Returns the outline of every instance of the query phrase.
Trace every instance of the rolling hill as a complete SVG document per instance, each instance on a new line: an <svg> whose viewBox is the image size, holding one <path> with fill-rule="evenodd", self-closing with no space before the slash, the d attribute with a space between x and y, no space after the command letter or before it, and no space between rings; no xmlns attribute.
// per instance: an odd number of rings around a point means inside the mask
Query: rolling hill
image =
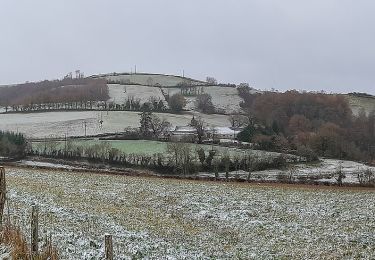
<svg viewBox="0 0 375 260"><path fill-rule="evenodd" d="M204 81L180 76L163 74L149 73L109 73L105 74L92 75L88 78L103 79L107 81L109 96L109 101L119 105L124 104L129 98L139 100L141 104L153 99L160 100L167 106L167 97L177 93L181 93L181 87L185 85L199 88L203 92L212 96L212 101L218 112L225 114L230 114L241 111L240 104L242 100L239 96L236 88L231 85L210 85ZM375 97L367 94L358 93L343 94L348 101L354 114L357 115L362 109L368 114L375 109ZM190 95L186 97L187 102L186 109L190 111L195 111L195 105L196 95ZM16 87L23 84L11 84L0 86L1 87ZM0 107L0 112L5 112L4 108Z"/></svg>

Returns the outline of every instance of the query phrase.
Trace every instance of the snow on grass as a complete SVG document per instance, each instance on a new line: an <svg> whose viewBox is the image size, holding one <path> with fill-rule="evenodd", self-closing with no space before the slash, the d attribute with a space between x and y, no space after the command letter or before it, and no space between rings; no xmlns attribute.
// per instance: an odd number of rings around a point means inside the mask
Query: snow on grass
<svg viewBox="0 0 375 260"><path fill-rule="evenodd" d="M140 112L120 111L111 111L107 113L106 111L86 111L84 112L47 112L43 113L15 114L0 114L0 130L8 130L16 132L21 132L32 138L41 138L48 137L52 135L60 137L64 137L67 132L67 136L84 136L85 132L84 122L86 122L87 135L95 135L105 133L123 132L125 128L132 127L139 127ZM180 126L189 125L193 114L180 114L154 113L161 118L165 118L174 126ZM209 115L194 113L196 116L199 115L206 121L209 126L230 126L227 115ZM103 125L98 124L101 117L103 120Z"/></svg>
<svg viewBox="0 0 375 260"><path fill-rule="evenodd" d="M17 162L22 165L36 167L48 168L55 169L66 169L68 170L77 169L77 167L69 166L71 165L53 163L36 161L24 160Z"/></svg>
<svg viewBox="0 0 375 260"><path fill-rule="evenodd" d="M189 110L191 111L195 110L195 105L196 97L192 96L185 96L186 102L186 106L184 108L185 110ZM180 88L162 88L163 92L167 95L171 96L175 94L180 94L181 92Z"/></svg>
<svg viewBox="0 0 375 260"><path fill-rule="evenodd" d="M147 86L135 85L126 85L112 84L108 84L110 100L118 104L124 104L130 98L134 98L135 100L139 99L141 104L150 101L150 98L154 97L158 100L162 100L165 101L165 99L160 89L161 88Z"/></svg>
<svg viewBox="0 0 375 260"><path fill-rule="evenodd" d="M375 210L375 197L372 191L337 190L252 186L242 184L214 183L104 175L14 168L8 168L7 176L11 215L23 228L25 232L29 232L30 205L34 203L40 206L40 236L43 237L51 232L55 243L59 247L62 259L97 259L103 257L104 234L113 234L115 259L145 258L150 259L266 259L277 258L310 259L349 258L373 259L375 255L375 222L372 215Z"/></svg>
<svg viewBox="0 0 375 260"><path fill-rule="evenodd" d="M359 184L358 173L362 173L368 169L375 172L375 167L368 166L362 163L332 159L322 159L320 163L309 164L303 163L293 165L287 169L279 169L259 171L253 171L251 174L250 180L255 181L278 181L279 176L284 176L286 177L291 175L291 181L293 182L314 181L320 183L337 183L335 174L340 167L346 177L342 180L344 184ZM248 176L248 172L241 170L228 173L230 178L247 180ZM253 157L266 158L272 158L271 154L263 154L253 155ZM198 174L203 177L215 177L213 173L202 173ZM220 173L219 177L223 179L225 178L225 173Z"/></svg>
<svg viewBox="0 0 375 260"><path fill-rule="evenodd" d="M19 114L0 114L0 129L23 133L28 137L36 138L40 138L54 136L63 137L66 133L70 136L80 135L84 137L84 124L86 121L87 127L87 133L88 135L101 133L102 131L99 127L97 112L93 112L57 112L41 113Z"/></svg>
<svg viewBox="0 0 375 260"><path fill-rule="evenodd" d="M362 109L363 110L364 110L366 114L368 114L375 110L375 98L371 97L360 97L352 95L345 95L346 98L354 114L358 116Z"/></svg>
<svg viewBox="0 0 375 260"><path fill-rule="evenodd" d="M11 259L11 248L10 248L7 246L1 244L0 247L0 259Z"/></svg>
<svg viewBox="0 0 375 260"><path fill-rule="evenodd" d="M236 112L241 110L240 105L242 100L239 96L236 88L229 87L211 86L204 86L203 89L204 93L211 95L213 104L215 108L220 110L228 114ZM191 110L195 110L195 103L196 97L192 96L193 97L186 97L187 101L186 109ZM163 91L167 94L172 95L181 92L179 88L163 88Z"/></svg>
<svg viewBox="0 0 375 260"><path fill-rule="evenodd" d="M171 96L177 94L181 94L181 89L179 88L162 88L163 92L168 95Z"/></svg>
<svg viewBox="0 0 375 260"><path fill-rule="evenodd" d="M236 112L241 110L240 105L240 104L243 100L239 97L238 92L236 88L229 87L211 86L207 86L209 87L204 87L204 93L206 93L212 96L212 100L213 104L217 110L218 109L222 110L227 114Z"/></svg>
<svg viewBox="0 0 375 260"><path fill-rule="evenodd" d="M68 112L57 112L39 113L35 113L19 114L21 113L13 114L0 114L0 126L4 125L37 123L39 124L46 123L50 123L61 122L71 120L80 120L90 118L95 118L95 112L88 111L72 112L66 111Z"/></svg>

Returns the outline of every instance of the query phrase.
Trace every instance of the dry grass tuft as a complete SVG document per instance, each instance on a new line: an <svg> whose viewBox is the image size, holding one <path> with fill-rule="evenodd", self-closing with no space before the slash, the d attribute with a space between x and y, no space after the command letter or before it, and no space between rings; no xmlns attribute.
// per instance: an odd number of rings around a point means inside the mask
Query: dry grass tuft
<svg viewBox="0 0 375 260"><path fill-rule="evenodd" d="M0 238L0 243L5 245L11 248L11 257L15 260L19 259L26 260L32 260L29 247L26 239L19 227L14 226L10 224L6 224L3 228ZM58 260L59 258L58 253L56 248L52 246L52 242L50 238L47 242L46 246L42 248L41 253L35 258L32 259L39 260Z"/></svg>
<svg viewBox="0 0 375 260"><path fill-rule="evenodd" d="M6 245L10 247L11 249L11 253L12 259L23 259L27 260L30 259L29 250L26 240L20 229L20 228L7 224L3 227L3 229L1 233L1 243Z"/></svg>

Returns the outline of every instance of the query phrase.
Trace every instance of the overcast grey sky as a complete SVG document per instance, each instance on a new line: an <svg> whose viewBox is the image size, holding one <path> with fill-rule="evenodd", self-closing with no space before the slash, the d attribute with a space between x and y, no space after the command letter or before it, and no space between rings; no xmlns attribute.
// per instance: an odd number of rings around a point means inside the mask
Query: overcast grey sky
<svg viewBox="0 0 375 260"><path fill-rule="evenodd" d="M136 64L139 71L160 73L181 74L184 69L187 76L203 79L207 76L214 76L221 82L248 82L256 88L323 90L337 92L361 91L375 94L375 0L183 0L32 0L0 0L0 84L57 78L78 68L88 74L129 71Z"/></svg>

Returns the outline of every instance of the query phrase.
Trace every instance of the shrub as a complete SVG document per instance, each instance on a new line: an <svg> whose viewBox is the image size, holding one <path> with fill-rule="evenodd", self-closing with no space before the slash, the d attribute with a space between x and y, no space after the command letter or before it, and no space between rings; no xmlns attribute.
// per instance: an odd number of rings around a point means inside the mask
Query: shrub
<svg viewBox="0 0 375 260"><path fill-rule="evenodd" d="M11 249L11 255L12 259L32 259L29 247L27 243L27 240L24 235L21 231L19 227L14 226L8 223L3 227L1 234L0 243L9 246ZM52 246L52 242L51 239L48 239L47 243L42 247L37 259L45 260L49 259L50 260L55 260L60 259L56 248Z"/></svg>
<svg viewBox="0 0 375 260"><path fill-rule="evenodd" d="M340 164L337 169L335 173L334 174L334 178L335 176L338 185L341 186L342 186L343 182L343 179L347 177L346 176L342 168L342 165Z"/></svg>
<svg viewBox="0 0 375 260"><path fill-rule="evenodd" d="M4 132L0 131L0 156L15 158L22 158L25 154L26 144L26 140L23 134L10 132Z"/></svg>
<svg viewBox="0 0 375 260"><path fill-rule="evenodd" d="M168 100L168 104L170 108L173 112L180 112L183 110L187 103L185 97L181 94L173 94Z"/></svg>
<svg viewBox="0 0 375 260"><path fill-rule="evenodd" d="M364 172L358 173L358 179L360 184L366 186L375 186L375 174L372 170L368 169L367 168Z"/></svg>
<svg viewBox="0 0 375 260"><path fill-rule="evenodd" d="M215 112L215 108L212 102L212 98L211 95L207 94L201 94L197 96L195 105L197 109L198 110L204 113L210 114Z"/></svg>
<svg viewBox="0 0 375 260"><path fill-rule="evenodd" d="M311 149L305 146L298 146L297 151L297 155L306 159L307 162L311 162L318 161L319 159L317 154Z"/></svg>

